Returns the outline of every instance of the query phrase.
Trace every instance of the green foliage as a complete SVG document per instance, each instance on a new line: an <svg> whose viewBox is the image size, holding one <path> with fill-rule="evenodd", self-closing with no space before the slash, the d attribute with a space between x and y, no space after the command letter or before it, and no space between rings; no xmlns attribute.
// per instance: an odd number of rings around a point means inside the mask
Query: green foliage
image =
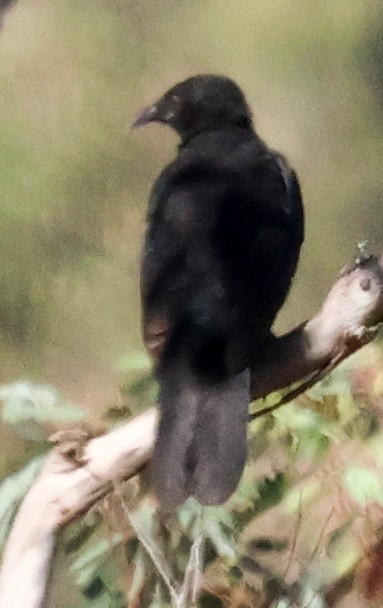
<svg viewBox="0 0 383 608"><path fill-rule="evenodd" d="M134 371L151 370L151 362L150 358L146 352L142 351L137 351L129 354L122 358L120 362L120 367L123 371L127 372Z"/></svg>
<svg viewBox="0 0 383 608"><path fill-rule="evenodd" d="M352 439L345 430L352 419L359 419L360 411L368 409L373 417L376 390L380 391L383 360L380 347L369 347L370 355L361 359L368 364L364 368L356 361L348 363L301 398L252 423L249 440L262 446L249 463L237 491L224 507L202 507L193 499L189 499L172 517L161 520L144 484L139 492L111 495L108 507L98 508L70 526L61 541L71 562L71 576L81 595L83 608L136 606L173 607L168 585L179 589L188 566L192 544L202 534L205 540L203 566L206 585L198 606L236 606L236 598L241 597L242 606L278 608L291 605L326 607L325 590L353 568L362 555L362 549L355 541L353 530L364 509L383 504L383 478L378 468L382 460L380 424L366 437L364 427L360 427L360 442L369 441L369 462L364 462L362 453L331 469L330 477L320 471L333 467L332 458L355 441L357 426ZM34 458L22 471L5 479L0 487L0 538L4 541L16 509L44 461L44 457ZM32 407L26 401L34 399L40 423L47 415L41 404L50 404L48 420L60 405L60 397L53 388L20 383L2 390L3 399L20 400L21 409ZM335 527L331 525L334 509L332 494L342 492L353 505ZM125 370L146 375L146 359L135 356L125 361ZM363 394L360 383L365 376L369 378L368 391ZM376 454L376 464L371 468L371 454ZM290 569L296 572L292 582L288 575ZM320 413L321 408L330 415L327 419ZM261 434L264 442L257 441Z"/></svg>
<svg viewBox="0 0 383 608"><path fill-rule="evenodd" d="M42 467L46 458L44 454L31 459L25 467L14 473L6 477L0 484L0 548L4 545L12 524L15 515L24 497L36 478Z"/></svg>
<svg viewBox="0 0 383 608"><path fill-rule="evenodd" d="M75 581L81 587L88 589L93 582L95 577L98 576L98 570L100 565L111 552L113 548L120 545L124 537L119 533L116 533L109 538L103 539L92 545L92 546L82 550L81 555L72 563L72 570L76 576Z"/></svg>
<svg viewBox="0 0 383 608"><path fill-rule="evenodd" d="M257 510L262 511L271 507L278 503L281 499L288 486L288 483L283 473L278 473L274 479L266 479L260 483L258 488L259 498L255 504Z"/></svg>
<svg viewBox="0 0 383 608"><path fill-rule="evenodd" d="M364 507L375 502L382 505L383 503L383 479L378 473L364 468L351 468L344 471L342 480L346 490L352 499L359 505Z"/></svg>
<svg viewBox="0 0 383 608"><path fill-rule="evenodd" d="M205 575L209 592L201 595L200 606L234 606L237 593L253 598L249 604L243 599L243 606L291 606L292 597L299 598L299 606L326 607L324 587L332 584L354 566L361 554L361 549L353 540L353 520L359 515L348 513L337 528L331 530L332 502L330 497L323 499L323 484L316 479L324 463L331 462L331 452L351 441L346 430L351 420L358 420L361 411L369 408L365 397L361 403L360 387L356 393L355 375L363 375L354 362L345 366L313 389L301 400L286 406L251 425L250 444L263 434L263 448L247 469L236 493L224 507L207 507L203 509L191 499L162 527L152 503L143 498L130 515L130 524L142 540L137 543L129 539L126 566L129 580L128 605L168 606L170 599L160 573L163 569L181 583L190 554L191 544L202 531L205 541ZM366 465L358 464L358 454L353 461L332 472L334 487L341 488L357 508L366 508L383 500L381 476ZM293 586L284 582L284 574L293 566L298 545L301 558L306 560L305 575L297 578ZM361 441L375 441L381 434L379 424L366 436L363 424L360 429ZM270 461L273 471L262 475L257 474L258 459ZM328 503L327 514L321 521L315 513L317 504L324 500ZM280 523L270 528L270 522L281 518L290 522L286 535ZM147 551L147 546L154 547L157 557L154 564ZM326 561L320 561L321 546L328 546ZM100 545L96 544L90 554L98 564L97 550ZM381 363L374 371L377 378L383 371ZM276 445L279 449L277 460L273 459ZM329 414L328 419L320 414L321 408ZM263 599L267 604L259 603L259 588ZM375 350L370 365L379 352ZM358 436L356 426L353 437Z"/></svg>
<svg viewBox="0 0 383 608"><path fill-rule="evenodd" d="M0 388L0 401L2 402L1 419L23 437L33 441L41 441L45 439L51 426L57 424L72 424L80 422L84 416L84 412L78 407L63 399L57 390L50 386L33 384L27 381L20 381Z"/></svg>

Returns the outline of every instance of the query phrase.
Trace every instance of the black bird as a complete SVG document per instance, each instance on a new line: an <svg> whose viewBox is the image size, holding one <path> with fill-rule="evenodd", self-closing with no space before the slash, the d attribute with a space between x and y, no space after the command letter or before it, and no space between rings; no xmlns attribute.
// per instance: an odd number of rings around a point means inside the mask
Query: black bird
<svg viewBox="0 0 383 608"><path fill-rule="evenodd" d="M262 358L262 349L276 315L287 295L296 267L303 238L304 222L300 188L296 175L281 155L269 149L255 132L249 107L239 87L229 78L216 75L197 75L174 86L156 103L140 112L134 127L157 121L173 127L181 139L176 159L165 168L155 183L150 197L147 229L143 252L141 282L144 340L156 360L160 391L161 414L158 435L152 462L152 483L163 509L171 510L191 495L204 504L223 503L235 489L246 462L246 429L249 399L249 368L254 361Z"/></svg>

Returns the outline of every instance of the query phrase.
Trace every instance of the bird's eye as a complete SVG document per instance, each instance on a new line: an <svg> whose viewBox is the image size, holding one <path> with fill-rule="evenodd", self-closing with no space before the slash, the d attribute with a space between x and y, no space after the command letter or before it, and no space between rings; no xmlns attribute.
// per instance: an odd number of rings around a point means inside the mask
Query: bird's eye
<svg viewBox="0 0 383 608"><path fill-rule="evenodd" d="M179 107L181 104L181 100L179 96L177 95L172 95L171 98L172 103L176 106Z"/></svg>

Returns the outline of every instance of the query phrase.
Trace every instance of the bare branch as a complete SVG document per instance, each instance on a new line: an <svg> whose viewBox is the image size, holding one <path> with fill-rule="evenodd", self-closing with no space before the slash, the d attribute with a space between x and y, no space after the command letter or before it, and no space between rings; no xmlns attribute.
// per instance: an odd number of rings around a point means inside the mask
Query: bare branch
<svg viewBox="0 0 383 608"><path fill-rule="evenodd" d="M357 264L353 268L342 274L332 287L320 309L312 318L285 335L271 340L252 369L252 398L256 399L265 396L322 370L329 371L336 365L373 339L376 334L376 326L383 321L383 253L380 258L371 257Z"/></svg>
<svg viewBox="0 0 383 608"><path fill-rule="evenodd" d="M5 608L40 608L44 602L51 558L54 545L54 535L59 528L90 507L93 503L112 489L113 480L128 478L135 474L150 458L154 440L157 415L156 410L152 409L127 424L105 435L92 439L85 447L81 465L68 460L57 448L53 451L42 471L21 505L5 549L0 577L0 607Z"/></svg>

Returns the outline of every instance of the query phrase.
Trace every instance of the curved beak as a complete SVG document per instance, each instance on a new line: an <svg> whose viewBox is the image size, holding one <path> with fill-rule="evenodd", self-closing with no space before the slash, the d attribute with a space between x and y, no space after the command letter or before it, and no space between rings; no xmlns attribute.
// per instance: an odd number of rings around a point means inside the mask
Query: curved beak
<svg viewBox="0 0 383 608"><path fill-rule="evenodd" d="M145 108L141 111L140 111L132 125L132 128L136 128L144 125L154 121L158 119L158 106L155 104Z"/></svg>

